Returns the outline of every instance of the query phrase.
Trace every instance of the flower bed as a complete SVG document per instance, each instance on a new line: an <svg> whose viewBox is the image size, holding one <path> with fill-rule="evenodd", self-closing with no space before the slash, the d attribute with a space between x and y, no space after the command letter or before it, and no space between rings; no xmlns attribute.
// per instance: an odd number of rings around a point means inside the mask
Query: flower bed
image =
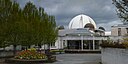
<svg viewBox="0 0 128 64"><path fill-rule="evenodd" d="M39 52L36 51L36 49L30 49L28 50L24 50L18 53L17 54L14 58L6 59L5 61L6 63L10 63L23 64L31 64L35 63L33 64L44 63L51 63L56 61L56 57L51 55L50 58L52 60L48 60L48 56L47 58L46 54Z"/></svg>
<svg viewBox="0 0 128 64"><path fill-rule="evenodd" d="M47 59L47 57L44 53L40 53L35 50L24 50L20 52L13 58L18 59L28 59L26 60L33 59Z"/></svg>

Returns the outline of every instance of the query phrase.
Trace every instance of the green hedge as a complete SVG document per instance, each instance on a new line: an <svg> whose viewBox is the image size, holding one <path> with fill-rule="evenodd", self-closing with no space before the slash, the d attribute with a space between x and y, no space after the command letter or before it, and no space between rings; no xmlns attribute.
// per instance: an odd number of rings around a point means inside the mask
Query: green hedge
<svg viewBox="0 0 128 64"><path fill-rule="evenodd" d="M99 45L103 48L126 48L124 45L124 44L110 43L103 43Z"/></svg>
<svg viewBox="0 0 128 64"><path fill-rule="evenodd" d="M50 52L64 52L64 50L50 50Z"/></svg>

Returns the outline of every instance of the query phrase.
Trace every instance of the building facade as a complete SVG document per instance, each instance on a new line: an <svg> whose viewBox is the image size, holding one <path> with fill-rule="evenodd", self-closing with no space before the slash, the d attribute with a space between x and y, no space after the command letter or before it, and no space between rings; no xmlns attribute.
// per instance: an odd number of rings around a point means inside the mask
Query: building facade
<svg viewBox="0 0 128 64"><path fill-rule="evenodd" d="M94 20L88 16L83 14L82 14L75 16L70 22L68 28L69 29L64 29L63 25L62 27L61 25L60 28L58 32L58 37L55 43L50 44L50 48L53 49L64 49L68 50L66 49L71 50L99 50L101 49L100 44L101 44L103 40L108 40L108 38L115 41L120 40L124 38L128 38L128 23L121 24L114 26L112 26L111 31L111 35L109 32L109 35L107 35L104 28L102 27L97 28L97 26ZM42 49L47 49L47 45L42 45ZM9 46L11 47L5 47L8 49L13 49L13 46ZM21 46L18 46L17 49L21 49ZM35 47L34 45L31 47Z"/></svg>
<svg viewBox="0 0 128 64"><path fill-rule="evenodd" d="M100 44L102 40L107 40L107 37L105 37L105 31L104 29L100 29L100 27L98 30L96 24L93 19L86 15L81 14L79 15L78 15L71 20L69 24L69 28L67 29L63 29L59 30L58 34L59 36L58 35L58 40L56 41L55 46L57 49L70 49L74 50L72 49L77 50L98 50L100 49L100 45L98 44ZM52 48L51 46L51 49L55 49L54 47Z"/></svg>
<svg viewBox="0 0 128 64"><path fill-rule="evenodd" d="M128 34L128 23L122 23L124 24L115 25L117 26L112 26L112 31L111 29L112 36L127 36Z"/></svg>

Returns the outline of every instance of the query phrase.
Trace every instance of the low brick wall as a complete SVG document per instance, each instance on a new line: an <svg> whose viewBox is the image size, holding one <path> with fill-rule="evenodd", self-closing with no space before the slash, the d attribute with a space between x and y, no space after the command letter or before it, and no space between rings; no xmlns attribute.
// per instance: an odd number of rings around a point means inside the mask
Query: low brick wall
<svg viewBox="0 0 128 64"><path fill-rule="evenodd" d="M0 51L0 58L13 56L13 51Z"/></svg>
<svg viewBox="0 0 128 64"><path fill-rule="evenodd" d="M102 48L101 52L102 56L102 64L128 64L128 49L112 48Z"/></svg>

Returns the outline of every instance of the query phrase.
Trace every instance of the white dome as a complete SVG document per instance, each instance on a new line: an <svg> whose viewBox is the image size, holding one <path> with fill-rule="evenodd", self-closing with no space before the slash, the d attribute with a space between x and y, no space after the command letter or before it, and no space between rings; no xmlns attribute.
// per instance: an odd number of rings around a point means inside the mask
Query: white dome
<svg viewBox="0 0 128 64"><path fill-rule="evenodd" d="M69 29L80 28L86 28L84 27L88 24L92 24L94 28L95 29L96 29L96 25L93 19L86 15L80 14L82 15L79 15L75 17L70 21L69 25Z"/></svg>

